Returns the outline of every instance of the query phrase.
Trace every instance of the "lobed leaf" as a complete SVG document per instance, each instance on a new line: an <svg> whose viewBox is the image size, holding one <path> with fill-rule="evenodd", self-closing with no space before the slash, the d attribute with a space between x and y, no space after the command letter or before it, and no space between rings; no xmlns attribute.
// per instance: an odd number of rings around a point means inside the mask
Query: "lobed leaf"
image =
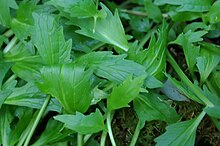
<svg viewBox="0 0 220 146"><path fill-rule="evenodd" d="M16 9L18 8L17 4L15 0L1 0L0 3L1 7L0 12L0 24L4 26L9 27L11 22L10 8Z"/></svg>
<svg viewBox="0 0 220 146"><path fill-rule="evenodd" d="M85 68L86 67L73 64L65 64L61 65L56 65L48 67L44 67L41 71L41 77L42 81L38 82L37 83L38 88L44 93L46 94L50 94L57 99L68 113L74 113L77 111L84 113L89 107L91 103L92 98L91 93L91 83L92 83L91 79L92 71L90 70L85 70Z"/></svg>
<svg viewBox="0 0 220 146"><path fill-rule="evenodd" d="M156 79L151 75L147 72L145 71L145 67L141 65L130 60L128 60L124 59L126 55L112 55L112 52L108 52L102 51L104 52L94 52L84 55L77 60L78 63L83 64L87 64L90 68L94 69L94 73L98 76L109 80L116 83L121 83L130 75L134 75L134 77L137 77L142 75L146 75L145 85L149 88L154 88L162 86L162 83Z"/></svg>
<svg viewBox="0 0 220 146"><path fill-rule="evenodd" d="M160 146L170 146L183 145L192 146L195 144L196 130L199 124L205 115L205 112L202 112L197 118L190 120L182 122L176 123L170 125L166 128L166 132L162 135L156 138L155 141L158 143L155 145Z"/></svg>
<svg viewBox="0 0 220 146"><path fill-rule="evenodd" d="M100 111L98 109L93 113L92 113L89 115L84 115L78 112L76 112L76 115L59 115L54 117L54 119L59 121L65 124L64 125L64 126L72 130L81 134L89 134L96 133L100 131L106 130L106 128L104 122L104 118Z"/></svg>
<svg viewBox="0 0 220 146"><path fill-rule="evenodd" d="M119 16L118 11L115 11L115 15L113 15L109 9L105 6L102 3L102 8L105 12L108 15L104 18L98 18L94 29L94 20L90 19L75 19L71 20L72 24L75 25L79 26L81 29L82 30L77 30L76 32L81 34L106 43L116 46L125 51L128 51L129 48L127 40L125 34L124 29L120 20Z"/></svg>
<svg viewBox="0 0 220 146"><path fill-rule="evenodd" d="M34 43L34 44L38 50L40 55L45 63L50 65L62 63L66 63L70 62L71 41L72 40L65 42L62 26L60 28L54 17L50 16L51 15L33 13L34 23L33 31L31 33L32 39Z"/></svg>
<svg viewBox="0 0 220 146"><path fill-rule="evenodd" d="M44 103L45 97L33 83L34 82L30 82L21 87L14 88L12 93L8 96L4 103L5 104L11 105L24 106L26 107L40 109L43 103ZM54 111L61 112L61 107L57 100L53 99L52 98L50 102L48 105L47 110L52 111Z"/></svg>
<svg viewBox="0 0 220 146"><path fill-rule="evenodd" d="M110 111L118 109L125 107L129 107L128 103L130 102L139 94L141 86L142 86L144 81L145 77L142 76L132 79L132 76L129 76L123 83L118 86L113 87L113 90L110 96L110 97L107 98L107 107Z"/></svg>
<svg viewBox="0 0 220 146"><path fill-rule="evenodd" d="M201 48L201 52L199 53L202 55L197 58L197 65L200 75L200 82L203 83L205 82L211 73L213 71L220 61L220 56L217 55L210 51L203 48Z"/></svg>
<svg viewBox="0 0 220 146"><path fill-rule="evenodd" d="M170 105L169 105L159 98L162 97L158 94L152 93L154 94L149 93L151 94L141 95L138 96L138 97L134 99L134 107L136 114L137 112L138 117L142 124L142 128L144 126L145 122L145 121L149 121L158 120L164 121L168 123L173 123L179 120L179 117L175 110L176 109L171 108Z"/></svg>

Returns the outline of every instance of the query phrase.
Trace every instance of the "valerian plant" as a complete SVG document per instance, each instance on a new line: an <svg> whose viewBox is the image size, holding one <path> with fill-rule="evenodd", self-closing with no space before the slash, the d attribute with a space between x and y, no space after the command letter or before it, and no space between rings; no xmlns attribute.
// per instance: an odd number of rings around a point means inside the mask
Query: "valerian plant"
<svg viewBox="0 0 220 146"><path fill-rule="evenodd" d="M128 145L132 146L139 145L149 145L153 144L159 146L196 145L197 130L202 124L205 117L209 117L210 124L216 127L215 132L220 130L219 120L220 116L220 48L218 40L220 36L220 1L214 0L130 0L122 2L117 1L81 0L0 0L0 21L0 145L10 146L75 145L79 146L88 145ZM157 130L145 132L152 133L150 140L145 140L141 132L152 127ZM128 134L120 134L117 129L130 129ZM187 111L197 104L197 109ZM181 108L181 104L186 104L187 108ZM152 125L158 122L164 124L162 125Z"/></svg>

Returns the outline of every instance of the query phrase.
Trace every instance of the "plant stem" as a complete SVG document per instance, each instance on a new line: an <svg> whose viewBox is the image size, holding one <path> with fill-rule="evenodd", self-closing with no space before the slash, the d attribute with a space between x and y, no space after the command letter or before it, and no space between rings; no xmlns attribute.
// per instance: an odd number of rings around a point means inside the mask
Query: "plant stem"
<svg viewBox="0 0 220 146"><path fill-rule="evenodd" d="M28 146L28 145L35 130L41 118L45 111L47 106L50 101L51 97L52 96L48 95L47 96L38 114L35 120L32 129L31 127L31 131L30 131L24 144L24 146Z"/></svg>
<svg viewBox="0 0 220 146"><path fill-rule="evenodd" d="M110 139L112 146L116 146L116 142L115 142L112 130L111 125L111 112L107 111L107 126Z"/></svg>
<svg viewBox="0 0 220 146"><path fill-rule="evenodd" d="M83 135L78 133L77 134L77 146L83 146Z"/></svg>
<svg viewBox="0 0 220 146"><path fill-rule="evenodd" d="M200 100L204 102L207 106L212 107L215 105L210 101L209 100L201 91L201 90L194 85L188 78L181 69L174 59L171 55L167 49L167 56L168 60L174 69L182 80L195 94Z"/></svg>
<svg viewBox="0 0 220 146"><path fill-rule="evenodd" d="M141 127L141 123L140 120L139 120L136 126L136 128L134 134L132 138L132 140L130 144L130 146L135 146L136 143L141 129L140 125Z"/></svg>
<svg viewBox="0 0 220 146"><path fill-rule="evenodd" d="M101 137L101 139L100 146L105 146L105 144L107 133L106 131L103 131Z"/></svg>
<svg viewBox="0 0 220 146"><path fill-rule="evenodd" d="M15 35L12 39L5 48L4 47L3 53L7 53L16 43L18 39L17 38Z"/></svg>

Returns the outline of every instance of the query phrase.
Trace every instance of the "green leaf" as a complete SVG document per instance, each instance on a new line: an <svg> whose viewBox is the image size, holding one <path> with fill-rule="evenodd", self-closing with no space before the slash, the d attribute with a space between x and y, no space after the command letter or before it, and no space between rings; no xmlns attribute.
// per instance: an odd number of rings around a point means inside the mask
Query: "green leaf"
<svg viewBox="0 0 220 146"><path fill-rule="evenodd" d="M17 125L11 124L15 128L11 129L10 136L10 145L12 146L14 145L22 139L23 133L29 124L29 123L33 117L34 111L33 109L21 107L20 107L16 108L16 109L14 113L14 118L18 120L15 124Z"/></svg>
<svg viewBox="0 0 220 146"><path fill-rule="evenodd" d="M220 119L220 106L216 106L212 107L208 107L204 108L204 110L209 116L214 117Z"/></svg>
<svg viewBox="0 0 220 146"><path fill-rule="evenodd" d="M200 52L201 56L197 58L197 65L200 75L200 82L203 83L204 83L209 76L210 74L218 64L220 61L220 56L219 56L215 54L210 51L203 48L202 47Z"/></svg>
<svg viewBox="0 0 220 146"><path fill-rule="evenodd" d="M81 29L82 30L77 30L76 32L81 34L106 43L114 45L120 48L125 51L127 51L129 48L127 40L125 34L124 29L120 20L119 16L118 11L115 11L115 15L113 15L109 9L105 6L102 4L101 3L102 9L106 12L107 16L105 18L101 18L97 19L96 24L94 29L94 20L92 19L73 19L71 24L79 26Z"/></svg>
<svg viewBox="0 0 220 146"><path fill-rule="evenodd" d="M15 62L26 61L24 60L29 59L30 61L30 57L33 55L35 55L35 51L34 46L30 43L25 43L25 44L21 42L20 42L13 47L6 53L4 53L4 60L11 62ZM34 59L34 61L37 61L37 59ZM41 62L41 61L42 60L38 61Z"/></svg>
<svg viewBox="0 0 220 146"><path fill-rule="evenodd" d="M99 51L101 52L94 52L84 55L77 60L78 63L83 64L87 64L90 68L94 69L94 73L98 76L109 80L116 83L121 83L130 75L134 75L134 77L140 76L145 74L146 75L145 85L149 88L156 88L162 86L162 83L157 80L151 75L149 73L145 72L145 67L141 65L130 60L128 60L124 59L126 55L112 55L112 52L108 52L102 51L104 52Z"/></svg>
<svg viewBox="0 0 220 146"><path fill-rule="evenodd" d="M0 62L0 69L1 67L0 76L0 90L2 90L2 84L4 83L2 83L5 76L7 72L8 72L12 65L12 63Z"/></svg>
<svg viewBox="0 0 220 146"><path fill-rule="evenodd" d="M1 7L0 12L0 23L1 25L9 27L10 25L11 17L10 12L10 8L17 9L18 7L15 0L1 0L0 3Z"/></svg>
<svg viewBox="0 0 220 146"><path fill-rule="evenodd" d="M33 30L31 33L32 39L34 43L34 44L38 50L40 55L45 63L50 65L62 63L66 63L70 62L70 61L71 41L72 40L70 40L66 42L65 41L63 33L63 28L59 26L54 17L53 17L49 15L33 13L34 21L34 25Z"/></svg>
<svg viewBox="0 0 220 146"><path fill-rule="evenodd" d="M37 7L36 2L32 1L22 1L19 5L19 7L16 12L16 18L13 18L11 22L11 28L17 37L21 40L27 39L28 38L26 37L31 35L31 26L34 22L32 15L32 13L36 11L37 9Z"/></svg>
<svg viewBox="0 0 220 146"><path fill-rule="evenodd" d="M158 6L155 5L152 1L153 0L145 0L144 3L145 10L147 13L148 17L152 19L156 22L158 23L159 22L162 20L162 14Z"/></svg>
<svg viewBox="0 0 220 146"><path fill-rule="evenodd" d="M165 21L164 21L158 35L158 39L156 42L156 39L154 35L152 35L148 49L146 49L138 50L137 47L132 48L128 51L128 55L130 59L134 60L136 62L141 64L145 67L146 71L158 79L162 80L164 76L164 74L166 67L166 54L165 52L167 44L167 25Z"/></svg>
<svg viewBox="0 0 220 146"><path fill-rule="evenodd" d="M204 14L203 20L204 18L204 20L209 22L212 23L216 23L220 22L220 13L219 9L220 5L220 1L215 1L209 10L208 13Z"/></svg>
<svg viewBox="0 0 220 146"><path fill-rule="evenodd" d="M91 103L92 98L91 93L91 85L92 81L91 79L92 71L90 70L85 70L85 67L73 64L65 64L63 65L59 65L48 67L44 67L41 71L41 75L42 81L37 83L37 85L42 92L46 94L50 94L57 99L68 113L74 113L77 111L84 113L89 107Z"/></svg>
<svg viewBox="0 0 220 146"><path fill-rule="evenodd" d="M182 122L176 123L170 125L166 128L166 132L162 135L156 138L155 141L158 143L155 145L160 146L175 146L179 145L192 146L195 144L196 130L199 124L205 115L205 112L202 112L197 118L190 120Z"/></svg>
<svg viewBox="0 0 220 146"><path fill-rule="evenodd" d="M220 97L220 93L217 91L220 91L220 72L218 71L216 71L212 73L209 79L210 82L212 86L216 92L219 97Z"/></svg>
<svg viewBox="0 0 220 146"><path fill-rule="evenodd" d="M193 32L190 30L185 33L182 33L178 36L176 40L169 43L171 44L173 43L178 44L183 46L184 44L184 36L186 40L187 38L187 41L191 43L198 42L203 40L202 36L203 36L208 32L206 31L202 31L204 30ZM192 29L191 27L190 29Z"/></svg>
<svg viewBox="0 0 220 146"><path fill-rule="evenodd" d="M203 103L200 98L199 98L195 95L191 89L182 82L178 81L174 78L170 77L172 76L167 75L167 76L173 85L177 88L178 88L179 91L187 97L192 100L197 102L201 104L203 104Z"/></svg>
<svg viewBox="0 0 220 146"><path fill-rule="evenodd" d="M27 36L30 36L31 30L31 25L24 23L16 19L12 19L11 24L11 28L15 34L17 38L20 38L18 39L23 40L27 38Z"/></svg>
<svg viewBox="0 0 220 146"><path fill-rule="evenodd" d="M212 92L211 92L204 84L203 89L204 90L200 89L203 94L207 97L209 101L211 101L214 106L220 106L220 99L216 94Z"/></svg>
<svg viewBox="0 0 220 146"><path fill-rule="evenodd" d="M180 22L191 21L201 17L203 15L199 12L181 12L171 11L167 14L169 14L173 21Z"/></svg>
<svg viewBox="0 0 220 146"><path fill-rule="evenodd" d="M113 90L110 96L107 100L107 108L111 111L117 109L119 109L125 107L129 107L128 103L130 102L139 94L141 86L142 86L145 78L143 76L137 77L133 79L132 80L132 76L129 76L121 85L113 87Z"/></svg>
<svg viewBox="0 0 220 146"><path fill-rule="evenodd" d="M40 109L42 105L43 104L45 99L45 95L42 95L42 94L39 90L33 83L30 82L21 87L13 89L13 93L10 94L5 101L4 104L14 105L23 106L27 107ZM60 112L61 112L61 107L57 100L53 99L52 98L47 108L47 110L55 111Z"/></svg>
<svg viewBox="0 0 220 146"><path fill-rule="evenodd" d="M8 106L3 106L0 110L0 124L1 130L0 128L1 135L0 133L1 139L3 146L9 146L10 138L10 130L11 132L10 123L11 123L13 119L13 115L11 114Z"/></svg>
<svg viewBox="0 0 220 146"><path fill-rule="evenodd" d="M37 141L35 141L35 143L31 145L34 146L39 146L46 145L51 143L55 143L56 142L61 141L65 138L70 134L73 133L72 131L68 130L63 130L63 124L60 123L60 122L50 119L47 124L46 128L41 135Z"/></svg>
<svg viewBox="0 0 220 146"><path fill-rule="evenodd" d="M160 5L166 4L175 5L180 5L177 9L177 11L181 12L185 11L194 12L201 12L208 11L211 6L212 1L210 0L189 0L191 1L187 0L155 0L155 4Z"/></svg>
<svg viewBox="0 0 220 146"><path fill-rule="evenodd" d="M188 101L188 100L179 89L175 86L174 85L170 79L169 78L165 81L164 86L159 90L169 98L176 101Z"/></svg>
<svg viewBox="0 0 220 146"><path fill-rule="evenodd" d="M176 112L175 109L171 108L169 104L162 100L162 96L158 94L154 94L150 93L145 95L140 95L136 98L134 100L134 108L138 116L138 117L142 124L141 128L142 127L144 126L145 121L149 121L158 120L164 121L168 123L173 123L179 120L179 117Z"/></svg>
<svg viewBox="0 0 220 146"><path fill-rule="evenodd" d="M32 56L34 57L30 57L24 58L26 59L20 62L17 61L12 67L12 71L19 77L24 80L30 82L38 81L40 78L40 69L41 69L43 65L40 63L38 62L42 60L41 59L40 56Z"/></svg>
<svg viewBox="0 0 220 146"><path fill-rule="evenodd" d="M92 90L93 98L91 102L91 105L96 104L103 99L106 99L109 95L105 92L102 90L101 90L97 87L96 87Z"/></svg>
<svg viewBox="0 0 220 146"><path fill-rule="evenodd" d="M0 110L2 105L6 99L12 92L11 90L3 90L5 91L0 91Z"/></svg>
<svg viewBox="0 0 220 146"><path fill-rule="evenodd" d="M203 31L204 30L208 30L209 28L205 23L201 22L193 22L185 26L184 30L182 31L185 33L187 33L188 31L189 35L189 36L194 35L196 34L190 33L191 32L200 33L200 35ZM199 38L202 36L204 35L202 35L199 37L198 35L198 39L200 39L197 41L202 40L202 38ZM200 29L201 29L201 31L196 31ZM197 42L193 40L192 40L193 42ZM190 40L192 39L188 39Z"/></svg>
<svg viewBox="0 0 220 146"><path fill-rule="evenodd" d="M136 17L131 17L130 21L129 22L130 25L133 30L140 32L147 32L151 29L152 23L151 24L148 18Z"/></svg>
<svg viewBox="0 0 220 146"><path fill-rule="evenodd" d="M155 41L153 36L150 42L149 46L146 52L145 57L142 63L146 68L147 71L151 74L158 79L163 79L164 74L166 67L166 54L165 52L167 44L167 25L165 21L164 21L161 28L159 34L158 39L155 43ZM145 53L145 51L142 52Z"/></svg>
<svg viewBox="0 0 220 146"><path fill-rule="evenodd" d="M94 2L90 0L81 0L77 2L73 5L71 5L70 12L69 12L71 17L87 18L88 17L97 17L99 11L98 10Z"/></svg>
<svg viewBox="0 0 220 146"><path fill-rule="evenodd" d="M98 109L93 113L92 113L89 115L84 115L78 112L76 112L76 115L59 115L54 117L54 119L59 121L65 124L64 126L68 128L81 134L89 134L96 133L100 131L106 130L106 128L104 122L104 118L100 111Z"/></svg>
<svg viewBox="0 0 220 146"><path fill-rule="evenodd" d="M192 44L192 42L194 42L200 40L201 35L197 33L192 32L188 32L185 34L180 34L176 40L171 43L175 43L181 45L183 48L184 53L186 60L186 62L189 68L189 70L191 74L192 75L193 75L195 64L196 66L196 59L199 55L199 51L200 49L199 47ZM204 35L203 32L202 34Z"/></svg>

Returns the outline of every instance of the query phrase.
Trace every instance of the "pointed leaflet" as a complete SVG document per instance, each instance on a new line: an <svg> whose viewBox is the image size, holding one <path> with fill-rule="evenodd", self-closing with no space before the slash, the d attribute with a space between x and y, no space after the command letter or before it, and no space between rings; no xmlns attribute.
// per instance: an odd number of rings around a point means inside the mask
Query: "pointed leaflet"
<svg viewBox="0 0 220 146"><path fill-rule="evenodd" d="M200 75L200 82L203 83L204 83L210 74L218 64L220 61L220 56L217 55L209 50L207 50L203 48L201 48L201 53L200 51L201 56L197 58L197 65Z"/></svg>
<svg viewBox="0 0 220 146"><path fill-rule="evenodd" d="M129 107L128 103L130 102L139 94L141 86L142 86L145 78L142 76L137 77L133 79L132 80L132 76L129 76L121 85L113 87L113 90L110 96L107 100L107 107L109 111L125 107Z"/></svg>
<svg viewBox="0 0 220 146"><path fill-rule="evenodd" d="M162 135L156 138L155 141L158 143L155 145L160 146L175 146L179 145L192 146L195 144L196 130L199 124L205 115L205 112L202 112L197 118L190 120L173 124L169 125L166 129L166 132Z"/></svg>
<svg viewBox="0 0 220 146"><path fill-rule="evenodd" d="M0 3L1 8L0 9L0 23L1 25L9 27L11 22L9 21L11 21L10 8L17 9L15 8L19 8L18 7L15 0L1 0Z"/></svg>
<svg viewBox="0 0 220 146"><path fill-rule="evenodd" d="M34 25L33 30L31 33L32 39L35 45L38 50L40 55L45 63L50 65L70 62L70 61L71 41L72 40L70 40L66 42L65 41L63 33L63 28L59 26L54 17L50 16L51 15L33 13L34 21Z"/></svg>
<svg viewBox="0 0 220 146"><path fill-rule="evenodd" d="M37 84L39 88L43 93L50 94L57 99L68 113L74 113L77 111L84 113L89 107L92 99L91 90L91 83L92 83L91 79L92 71L90 70L85 70L85 67L73 64L62 64L64 65L59 65L48 67L44 67L41 71L41 75L42 81L37 83Z"/></svg>
<svg viewBox="0 0 220 146"><path fill-rule="evenodd" d="M145 71L145 67L133 61L124 59L126 55L112 55L112 52L107 52L101 51L103 52L94 52L84 55L77 60L77 63L84 64L88 64L89 67L94 69L94 73L98 76L104 78L106 78L111 81L117 83L121 83L130 75L134 75L134 77L145 75L147 76L145 81L145 85L149 88L154 88L161 87L162 83L156 79L151 75L147 72Z"/></svg>
<svg viewBox="0 0 220 146"><path fill-rule="evenodd" d="M138 117L142 124L142 128L144 125L145 121L159 120L164 121L168 123L172 123L176 122L179 118L179 117L176 112L175 109L171 108L166 102L159 98L162 96L158 94L150 94L152 93L144 95L139 95L138 97L134 99L134 108L138 116Z"/></svg>
<svg viewBox="0 0 220 146"><path fill-rule="evenodd" d="M115 15L113 15L109 9L105 6L102 3L101 5L103 10L106 12L107 16L104 18L98 18L96 22L95 29L94 28L94 20L92 19L73 19L71 24L79 26L82 29L75 32L77 32L81 34L106 43L114 45L120 48L125 51L129 50L128 49L128 43L126 39L125 32L119 17L118 11L115 11Z"/></svg>
<svg viewBox="0 0 220 146"><path fill-rule="evenodd" d="M96 132L102 131L106 129L104 122L104 118L100 111L98 109L93 113L92 113L89 115L84 115L78 112L76 112L76 115L59 115L54 117L54 119L59 121L65 124L64 126L78 133L83 134L87 134L98 133Z"/></svg>

